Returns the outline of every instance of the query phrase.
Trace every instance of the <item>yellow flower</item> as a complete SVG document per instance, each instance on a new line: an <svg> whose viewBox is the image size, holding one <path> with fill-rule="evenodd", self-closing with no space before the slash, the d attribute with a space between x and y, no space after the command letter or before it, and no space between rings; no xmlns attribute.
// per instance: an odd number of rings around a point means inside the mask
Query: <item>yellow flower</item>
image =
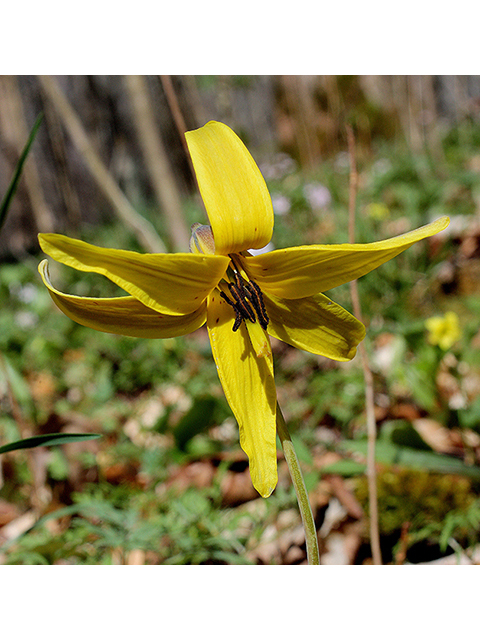
<svg viewBox="0 0 480 640"><path fill-rule="evenodd" d="M384 220L389 216L390 212L388 208L384 203L378 202L373 202L368 205L366 209L367 215L373 219L378 220Z"/></svg>
<svg viewBox="0 0 480 640"><path fill-rule="evenodd" d="M273 336L293 346L340 361L351 360L365 334L364 326L345 310L321 293L364 275L418 241L444 229L448 223L447 217L396 238L368 244L314 245L282 249L254 256L248 251L266 246L273 234L273 213L271 199L264 180L255 162L239 138L224 124L211 122L201 128L185 134L210 224L193 226L190 253L166 254L142 254L130 251L101 248L57 234L39 234L42 250L56 260L79 270L105 275L130 295L117 298L87 298L60 293L50 282L46 259L38 267L54 301L63 312L78 323L102 331L137 337L164 338L188 334L206 323L219 377L229 404L239 424L241 446L249 457L252 482L262 496L269 497L277 482L276 443L276 393L269 336Z"/></svg>
<svg viewBox="0 0 480 640"><path fill-rule="evenodd" d="M442 350L446 351L450 349L457 340L459 340L461 336L461 332L458 315L454 312L450 311L443 316L436 316L429 318L425 321L425 325L429 333L428 336L428 341L433 345L439 345Z"/></svg>

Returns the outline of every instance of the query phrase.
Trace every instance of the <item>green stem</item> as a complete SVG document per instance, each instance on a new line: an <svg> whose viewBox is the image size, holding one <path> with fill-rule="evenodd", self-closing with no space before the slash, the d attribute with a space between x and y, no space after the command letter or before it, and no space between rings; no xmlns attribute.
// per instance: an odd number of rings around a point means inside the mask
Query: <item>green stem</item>
<svg viewBox="0 0 480 640"><path fill-rule="evenodd" d="M319 565L320 561L317 536L312 512L305 485L298 461L291 438L287 429L284 417L281 411L280 407L277 402L277 419L276 424L278 433L295 490L304 528L306 540L307 559L309 565Z"/></svg>

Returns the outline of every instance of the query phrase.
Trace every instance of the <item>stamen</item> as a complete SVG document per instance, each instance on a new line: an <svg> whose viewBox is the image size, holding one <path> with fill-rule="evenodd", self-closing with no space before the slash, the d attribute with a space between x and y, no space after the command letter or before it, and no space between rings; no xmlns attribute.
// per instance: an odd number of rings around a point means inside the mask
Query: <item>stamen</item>
<svg viewBox="0 0 480 640"><path fill-rule="evenodd" d="M221 290L220 295L227 303L233 307L236 316L234 324L232 329L234 332L237 331L240 326L243 319L243 316L241 312L236 303L235 303L229 299L227 295L223 292Z"/></svg>
<svg viewBox="0 0 480 640"><path fill-rule="evenodd" d="M249 319L253 324L256 320L255 314L245 297L245 293L234 284L229 282L228 287L230 292L234 298L244 317Z"/></svg>
<svg viewBox="0 0 480 640"><path fill-rule="evenodd" d="M257 314L258 320L263 329L267 328L269 322L269 318L266 311L262 294L261 290L255 282L251 280L245 284L245 288L247 293L247 296L253 305Z"/></svg>
<svg viewBox="0 0 480 640"><path fill-rule="evenodd" d="M243 320L250 320L251 323L256 323L257 318L262 329L266 330L269 320L266 310L261 290L253 280L247 281L239 272L232 258L233 267L232 271L235 282L229 282L227 285L230 293L234 300L230 300L224 292L221 292L221 297L231 305L235 312L235 322L233 326L233 331L237 331Z"/></svg>

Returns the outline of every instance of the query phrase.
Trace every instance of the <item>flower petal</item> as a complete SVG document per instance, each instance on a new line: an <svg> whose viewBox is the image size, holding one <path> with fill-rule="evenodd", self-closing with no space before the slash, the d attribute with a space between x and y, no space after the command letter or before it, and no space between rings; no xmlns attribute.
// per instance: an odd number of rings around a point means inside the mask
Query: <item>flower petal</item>
<svg viewBox="0 0 480 640"><path fill-rule="evenodd" d="M96 247L85 242L57 234L39 234L40 246L45 253L60 262L81 271L98 273L104 275L148 307L160 313L171 315L180 315L194 313L225 273L229 261L227 257L198 254L141 254L136 252Z"/></svg>
<svg viewBox="0 0 480 640"><path fill-rule="evenodd" d="M240 327L236 332L232 331L234 316L232 309L219 295L219 291L215 290L208 298L207 323L213 355L217 366L218 374L228 402L239 424L241 447L249 457L251 478L254 486L263 497L268 497L275 488L277 480L276 427L276 393L273 372L273 360L271 355L257 358L244 323Z"/></svg>
<svg viewBox="0 0 480 640"><path fill-rule="evenodd" d="M345 361L350 360L355 356L358 343L365 337L365 326L343 308L322 294L293 300L281 299L275 296L264 294L264 301L270 321L267 329L269 334L295 347L339 361Z"/></svg>
<svg viewBox="0 0 480 640"><path fill-rule="evenodd" d="M363 276L400 253L418 241L435 234L444 229L450 221L445 217L408 233L386 240L365 244L315 245L286 248L255 256L242 258L244 267L249 276L255 280L264 293L270 294L289 299L304 298L330 289Z"/></svg>
<svg viewBox="0 0 480 640"><path fill-rule="evenodd" d="M271 199L263 177L251 155L236 134L227 126L221 123L211 121L201 128L185 134L200 190L213 232L216 254L225 255L253 248L258 249L263 247L270 241L273 230L273 209Z"/></svg>
<svg viewBox="0 0 480 640"><path fill-rule="evenodd" d="M101 298L81 297L62 293L53 286L49 277L47 260L43 260L39 266L39 271L44 282L47 287L54 302L63 313L79 324L101 331L133 337L152 338L165 338L181 336L192 332L204 324L206 319L206 302L200 305L198 309L192 313L181 316L162 315L144 305L135 298L130 296L115 298Z"/></svg>

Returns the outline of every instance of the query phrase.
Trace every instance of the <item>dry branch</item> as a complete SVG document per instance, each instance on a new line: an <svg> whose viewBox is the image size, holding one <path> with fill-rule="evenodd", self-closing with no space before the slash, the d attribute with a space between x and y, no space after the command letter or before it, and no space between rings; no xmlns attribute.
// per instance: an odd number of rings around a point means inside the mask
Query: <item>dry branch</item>
<svg viewBox="0 0 480 640"><path fill-rule="evenodd" d="M370 524L370 541L374 565L382 565L378 519L378 507L375 458L376 432L373 379L364 342L360 342L358 349L360 353L365 383L365 395L367 430L367 474L369 498ZM349 220L348 230L350 243L354 243L356 199L358 176L356 167L354 134L351 128L347 126L348 147L350 162ZM361 308L356 279L350 283L351 294L354 314L358 320L362 321Z"/></svg>
<svg viewBox="0 0 480 640"><path fill-rule="evenodd" d="M39 76L39 80L43 90L55 108L79 152L99 187L110 202L119 217L134 233L141 245L147 250L153 252L165 252L165 246L152 225L136 212L116 183L98 155L85 130L80 120L63 93L57 81L52 76Z"/></svg>
<svg viewBox="0 0 480 640"><path fill-rule="evenodd" d="M168 157L156 125L154 112L149 95L148 85L144 76L132 75L125 77L125 84L129 93L134 113L134 122L145 160L159 204L168 224L168 229L174 251L188 251L190 233L183 216L182 205Z"/></svg>

